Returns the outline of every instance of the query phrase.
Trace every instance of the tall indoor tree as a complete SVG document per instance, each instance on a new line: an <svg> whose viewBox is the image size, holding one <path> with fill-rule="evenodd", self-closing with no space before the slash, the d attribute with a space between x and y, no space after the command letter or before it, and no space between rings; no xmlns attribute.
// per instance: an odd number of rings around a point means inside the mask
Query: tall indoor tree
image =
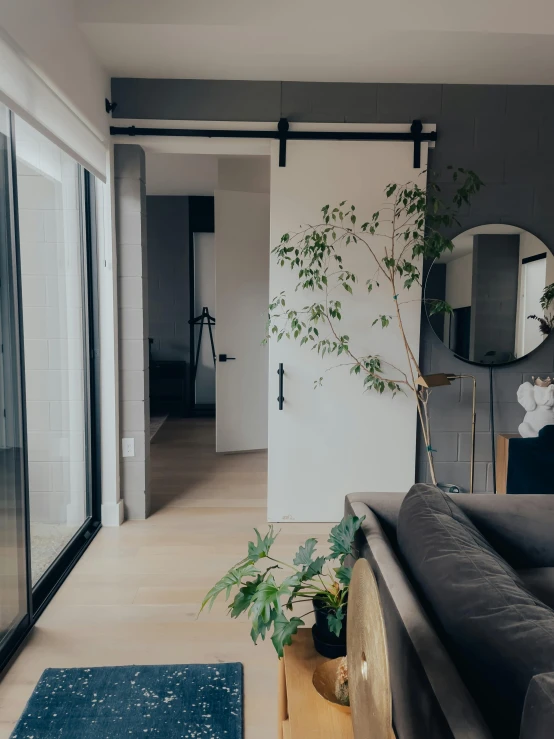
<svg viewBox="0 0 554 739"><path fill-rule="evenodd" d="M424 189L417 182L395 183L386 186L383 206L366 220L359 219L355 204L344 201L333 207L328 204L322 207L320 221L314 225L306 225L296 232L283 234L279 244L272 251L281 267L289 267L297 277L296 291L310 295L308 304L300 310L290 307L290 297L284 292L275 297L269 307L268 338L297 340L322 356L331 355L341 359L340 365L349 365L351 374L363 377L363 385L369 391L413 394L428 457L432 480L436 485L428 403L430 390L417 383L421 373L416 351L410 344L405 327L406 311L420 311L425 298L419 293L413 300L409 290L415 285L421 286L423 261L437 258L454 247L449 234L457 226L460 209L479 191L483 183L474 171L449 167L455 187L451 202L443 201L440 184L429 182ZM353 295L358 289L374 293L387 289L390 300L390 311L368 314L367 327L361 336L351 337L341 330L343 315L349 306L341 301L341 293ZM386 330L391 324L396 325L405 350L406 360L404 366L398 366L371 350L371 330L374 325ZM367 256L367 270L355 273L347 268L347 250L362 249ZM443 300L426 300L428 314L452 312L452 308ZM353 346L367 347L361 354ZM322 384L321 376L314 385Z"/></svg>

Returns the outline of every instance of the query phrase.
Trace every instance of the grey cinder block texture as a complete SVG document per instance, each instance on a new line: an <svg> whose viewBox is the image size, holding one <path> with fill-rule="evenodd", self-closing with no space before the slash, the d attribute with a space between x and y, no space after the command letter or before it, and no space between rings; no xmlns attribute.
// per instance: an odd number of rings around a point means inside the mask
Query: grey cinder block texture
<svg viewBox="0 0 554 739"><path fill-rule="evenodd" d="M116 145L114 150L116 237L119 293L118 297L120 400L120 431L122 436L132 437L135 442L135 457L121 459L121 487L126 517L132 519L143 519L148 516L150 508L150 488L149 459L150 455L148 365L148 299L146 215L145 157L143 149L136 144Z"/></svg>

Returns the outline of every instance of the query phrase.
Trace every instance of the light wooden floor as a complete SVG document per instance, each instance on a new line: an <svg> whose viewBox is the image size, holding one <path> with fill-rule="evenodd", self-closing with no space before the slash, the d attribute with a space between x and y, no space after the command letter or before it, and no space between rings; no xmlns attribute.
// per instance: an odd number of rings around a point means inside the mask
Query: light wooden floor
<svg viewBox="0 0 554 739"><path fill-rule="evenodd" d="M167 420L152 443L152 482L154 513L144 522L127 522L120 528L102 529L40 619L29 640L0 685L0 739L7 739L44 668L55 667L241 661L245 669L245 739L276 739L277 661L271 643L251 644L248 623L228 620L223 604L196 619L201 597L225 570L244 556L253 527L266 527L266 454L262 452L233 455L215 455L213 420L195 420ZM327 536L329 524L283 524L275 551L278 559L290 558L308 536Z"/></svg>

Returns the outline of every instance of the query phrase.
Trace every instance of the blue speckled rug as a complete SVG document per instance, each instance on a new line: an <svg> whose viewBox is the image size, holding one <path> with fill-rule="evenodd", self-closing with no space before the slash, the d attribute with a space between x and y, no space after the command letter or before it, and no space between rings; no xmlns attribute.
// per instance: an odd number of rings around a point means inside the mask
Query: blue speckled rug
<svg viewBox="0 0 554 739"><path fill-rule="evenodd" d="M210 665L176 665L57 669L45 669L12 735L12 739L132 739L160 736L164 739L243 739L243 675L241 663Z"/></svg>

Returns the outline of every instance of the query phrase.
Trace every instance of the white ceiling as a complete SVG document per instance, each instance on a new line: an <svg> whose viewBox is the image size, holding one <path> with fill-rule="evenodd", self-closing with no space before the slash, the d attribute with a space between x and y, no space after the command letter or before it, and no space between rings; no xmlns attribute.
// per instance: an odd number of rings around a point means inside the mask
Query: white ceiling
<svg viewBox="0 0 554 739"><path fill-rule="evenodd" d="M159 153L146 149L146 185L147 195L213 195L218 183L218 157L210 155L186 154L169 154Z"/></svg>
<svg viewBox="0 0 554 739"><path fill-rule="evenodd" d="M392 2L369 0L279 0L155 0L75 0L77 19L91 45L112 76L374 82L427 82L551 84L554 80L554 3L550 0L467 0L461 4L448 0L396 0Z"/></svg>

